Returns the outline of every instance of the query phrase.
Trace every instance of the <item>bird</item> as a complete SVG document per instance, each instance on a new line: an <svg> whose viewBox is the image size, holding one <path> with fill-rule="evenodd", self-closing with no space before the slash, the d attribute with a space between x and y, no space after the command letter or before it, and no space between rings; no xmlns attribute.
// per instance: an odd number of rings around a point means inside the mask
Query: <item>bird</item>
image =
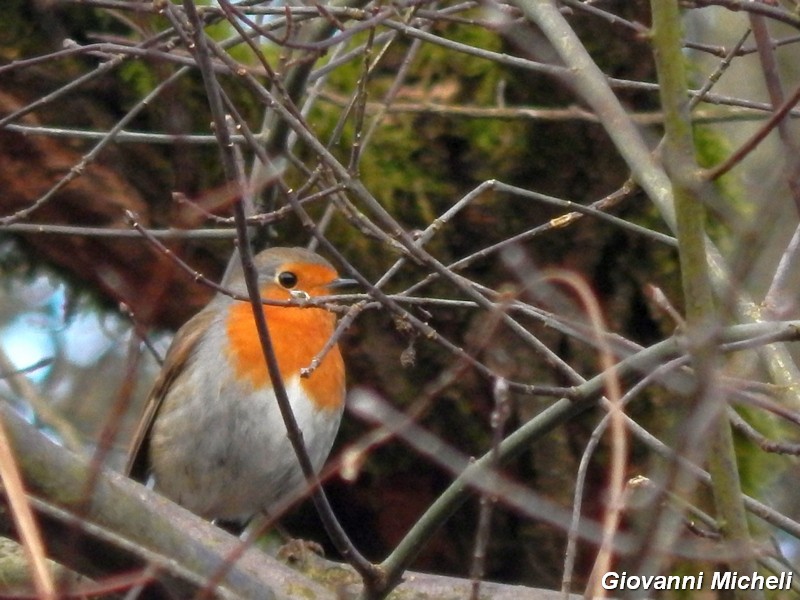
<svg viewBox="0 0 800 600"><path fill-rule="evenodd" d="M284 425L257 332L251 304L218 291L211 302L178 330L165 356L163 366L146 402L144 413L130 447L126 472L139 482L153 476L155 490L203 518L231 522L244 522L305 490L306 481ZM282 380L314 470L318 473L328 456L339 427L345 400L345 368L338 344L334 344L306 378L300 374L323 349L335 330L336 315L321 307L264 305L263 309ZM261 298L271 300L306 299L333 293L337 288L356 282L340 277L335 268L321 256L304 248L272 247L254 256ZM224 287L235 294L247 296L243 270L239 263L226 279Z"/></svg>

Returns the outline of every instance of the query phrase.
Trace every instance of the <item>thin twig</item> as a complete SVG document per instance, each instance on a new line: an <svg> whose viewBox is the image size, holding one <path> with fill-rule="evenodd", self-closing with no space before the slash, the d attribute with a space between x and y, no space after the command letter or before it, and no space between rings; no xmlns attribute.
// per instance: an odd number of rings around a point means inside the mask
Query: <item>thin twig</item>
<svg viewBox="0 0 800 600"><path fill-rule="evenodd" d="M768 26L764 16L750 12L749 17L757 47L763 74L771 102L776 109L784 103L784 92L775 52L771 42ZM800 147L795 141L788 120L784 117L777 125L778 134L785 149L784 155L787 161L785 167L788 186L795 204L796 211L800 214Z"/></svg>
<svg viewBox="0 0 800 600"><path fill-rule="evenodd" d="M31 574L37 593L37 597L43 600L54 600L58 597L56 587L46 559L46 549L42 535L25 491L25 486L8 435L4 421L0 418L0 479L4 488L4 493L9 503L11 515L21 539L25 554L30 566Z"/></svg>
<svg viewBox="0 0 800 600"><path fill-rule="evenodd" d="M729 417L734 428L745 436L762 450L769 453L782 454L800 456L800 444L789 442L779 442L771 440L759 432L746 421L734 410L731 407L728 411Z"/></svg>
<svg viewBox="0 0 800 600"><path fill-rule="evenodd" d="M721 6L733 11L742 11L771 18L776 21L783 22L796 28L800 28L800 18L784 9L767 2L756 2L749 0L683 0L683 4L693 7Z"/></svg>
<svg viewBox="0 0 800 600"><path fill-rule="evenodd" d="M187 72L182 68L168 77L159 84L121 118L117 122L109 131L107 136L96 144L91 150L82 157L80 161L69 170L68 174L63 177L44 194L26 207L8 216L0 217L0 226L11 224L24 219L54 198L57 193L82 174L88 165L95 161L99 155L107 146L113 142L116 132L120 131L161 94ZM0 120L0 127L2 127L2 120Z"/></svg>
<svg viewBox="0 0 800 600"><path fill-rule="evenodd" d="M603 597L606 591L599 585L600 577L610 569L615 538L618 534L623 506L624 483L628 449L627 435L620 379L614 369L615 356L605 337L606 325L599 304L586 283L573 274L561 271L555 271L547 274L548 279L565 283L577 293L586 312L596 339L599 357L600 371L606 374L604 397L604 404L609 412L611 433L611 455L608 487L609 489L607 507L603 520L603 539L590 578L590 588L595 596Z"/></svg>
<svg viewBox="0 0 800 600"><path fill-rule="evenodd" d="M717 179L732 169L738 164L758 146L767 136L771 131L777 127L800 100L800 86L798 86L792 94L752 136L742 144L738 150L733 153L724 161L718 165L708 170L705 175L706 179L712 181Z"/></svg>
<svg viewBox="0 0 800 600"><path fill-rule="evenodd" d="M306 449L302 435L291 407L271 340L265 314L262 308L258 280L250 244L244 203L241 199L233 204L239 243L239 251L255 322L273 389L289 438L307 482L312 489L312 498L325 528L338 551L361 574L366 589L379 585L380 572L358 552L339 523L321 486ZM186 15L193 29L193 47L206 88L208 99L215 125L215 132L218 136L226 179L243 185L245 178L233 153L223 105L221 91L210 67L211 54L208 48L208 42L193 0L182 0ZM243 187L242 194L247 193Z"/></svg>
<svg viewBox="0 0 800 600"><path fill-rule="evenodd" d="M472 482L478 473L482 473L490 457L485 455L470 464L448 488L437 499L382 564L389 582L394 581L413 560L420 548L420 540L428 540L433 533L465 499L469 492L464 483ZM573 400L560 400L543 411L505 439L499 449L503 463L515 456L554 428L594 405L594 399L601 395L607 376L602 373L576 387ZM624 381L631 373L649 373L665 361L675 358L685 346L674 337L619 361L614 367L618 377ZM707 473L675 452L646 431L635 421L626 416L626 427L649 447L668 460L677 462L692 475L707 483L711 480ZM744 502L748 510L775 526L800 538L800 525L776 511L746 496ZM757 337L769 330L775 331L773 324L737 325L723 330L719 333L720 341L729 342ZM380 419L386 425L404 432L402 438L413 444L419 443L428 448L417 432L405 428L411 427L403 417ZM800 337L800 322L787 322L781 327L786 340ZM666 379L661 383L684 394L691 391L691 383L686 381L674 382ZM455 463L440 456L437 449L432 458L446 460L446 468L451 469ZM364 410L368 415L374 415L373 398ZM586 530L582 530L580 535L592 538ZM439 449L441 441L434 447ZM504 494L500 499L507 500Z"/></svg>
<svg viewBox="0 0 800 600"><path fill-rule="evenodd" d="M53 359L47 358L23 369L16 369L13 363L0 344L0 380L4 380L12 393L16 395L20 402L26 403L44 426L52 428L65 446L74 452L81 452L84 448L83 440L73 424L56 410L49 399L42 396L27 376L27 374L52 363Z"/></svg>
<svg viewBox="0 0 800 600"><path fill-rule="evenodd" d="M562 595L567 600L571 590L572 578L577 552L577 545L579 529L581 522L581 509L587 473L594 453L609 427L611 413L605 415L594 429L586 446L580 460L573 499L573 509L571 526L568 531L567 545L562 576ZM620 404L624 407L631 402L649 386L657 382L672 371L686 364L686 358L679 358L668 362L649 372L644 377L628 390L620 400Z"/></svg>
<svg viewBox="0 0 800 600"><path fill-rule="evenodd" d="M780 259L772 281L764 298L763 305L766 313L774 317L779 317L788 313L792 310L796 303L793 284L791 282L791 278L797 271L800 261L800 226L798 226Z"/></svg>
<svg viewBox="0 0 800 600"><path fill-rule="evenodd" d="M478 523L476 528L474 548L472 562L470 566L470 579L472 583L471 594L471 600L479 600L480 596L481 582L485 574L485 566L491 529L491 519L494 506L497 501L497 496L483 491L480 495L480 505ZM493 391L495 406L491 415L492 443L492 450L493 462L488 466L492 469L497 469L500 465L498 448L505 434L505 427L511 412L508 386L504 378L499 378L494 382Z"/></svg>

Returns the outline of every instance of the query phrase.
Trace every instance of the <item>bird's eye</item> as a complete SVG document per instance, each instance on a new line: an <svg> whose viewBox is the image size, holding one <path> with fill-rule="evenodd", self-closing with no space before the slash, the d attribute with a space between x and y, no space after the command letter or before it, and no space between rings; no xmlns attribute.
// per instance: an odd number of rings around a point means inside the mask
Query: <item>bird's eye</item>
<svg viewBox="0 0 800 600"><path fill-rule="evenodd" d="M297 285L297 275L296 275L290 271L283 271L280 273L278 273L278 283L279 283L288 290L292 289L293 287Z"/></svg>
<svg viewBox="0 0 800 600"><path fill-rule="evenodd" d="M290 271L283 271L277 276L277 280L279 284L283 287L287 289L291 289L297 284L298 280L297 275Z"/></svg>

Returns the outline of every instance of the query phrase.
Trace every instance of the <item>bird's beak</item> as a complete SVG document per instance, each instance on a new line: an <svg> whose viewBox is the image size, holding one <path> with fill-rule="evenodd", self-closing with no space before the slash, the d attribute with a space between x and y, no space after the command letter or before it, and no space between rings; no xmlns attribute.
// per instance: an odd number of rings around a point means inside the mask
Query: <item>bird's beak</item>
<svg viewBox="0 0 800 600"><path fill-rule="evenodd" d="M359 284L355 279L347 278L342 278L340 277L330 282L326 287L331 290L336 290L340 288L352 286Z"/></svg>

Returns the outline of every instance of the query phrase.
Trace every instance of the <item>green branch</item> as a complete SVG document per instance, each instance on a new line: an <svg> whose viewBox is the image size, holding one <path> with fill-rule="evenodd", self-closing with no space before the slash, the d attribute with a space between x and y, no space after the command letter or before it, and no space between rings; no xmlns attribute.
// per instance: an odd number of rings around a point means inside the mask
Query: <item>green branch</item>
<svg viewBox="0 0 800 600"><path fill-rule="evenodd" d="M707 421L710 432L708 447L708 463L718 520L723 537L731 547L743 549L741 557L730 561L733 569L743 572L755 572L755 562L750 552L751 545L730 424L725 408L726 403L716 384L718 363L714 339L718 326L707 256L705 226L704 183L696 162L682 45L681 21L677 0L651 0L653 19L653 41L665 127L664 162L673 185L677 234L687 321L687 335L698 380L693 405L688 416L693 420ZM688 452L699 452L702 445L702 429L694 427L695 440L689 442ZM759 590L736 590L736 598L754 599L763 597ZM678 490L692 486L688 473L683 476L676 474L675 485Z"/></svg>

